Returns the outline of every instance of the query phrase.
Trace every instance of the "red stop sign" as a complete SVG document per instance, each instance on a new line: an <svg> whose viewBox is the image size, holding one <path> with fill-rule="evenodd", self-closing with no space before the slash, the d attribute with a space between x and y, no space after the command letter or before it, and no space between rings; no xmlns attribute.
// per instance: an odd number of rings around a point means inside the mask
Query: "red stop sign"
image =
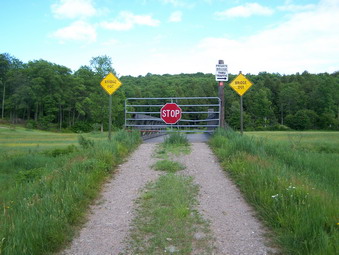
<svg viewBox="0 0 339 255"><path fill-rule="evenodd" d="M161 108L160 113L160 115L163 121L167 124L175 124L180 120L182 115L182 111L180 107L175 103L167 103Z"/></svg>

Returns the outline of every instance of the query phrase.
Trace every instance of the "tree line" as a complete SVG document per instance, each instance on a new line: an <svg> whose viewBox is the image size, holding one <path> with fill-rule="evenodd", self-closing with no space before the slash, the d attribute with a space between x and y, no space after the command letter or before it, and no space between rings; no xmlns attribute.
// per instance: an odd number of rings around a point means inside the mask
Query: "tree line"
<svg viewBox="0 0 339 255"><path fill-rule="evenodd" d="M100 86L100 82L104 76L110 72L115 73L111 58L105 55L91 58L89 65L82 66L74 72L69 68L42 60L36 60L25 63L7 53L2 53L0 57L0 83L1 117L2 121L25 124L29 128L70 130L79 131L106 130L108 123L108 96ZM262 72L256 75L249 74L245 76L255 84L244 94L244 125L246 130L282 130L286 129L305 130L339 130L339 72L314 74L305 71L300 74L282 75L278 73L272 73ZM143 77L123 76L119 78L123 84L113 95L112 112L113 125L118 128L122 127L124 123L124 102L127 97L215 97L218 93L218 85L213 74L195 73L197 74L157 75L149 73ZM240 102L239 97L227 84L225 86L225 119L229 126L235 129L239 129L240 123ZM229 82L237 76L229 75Z"/></svg>

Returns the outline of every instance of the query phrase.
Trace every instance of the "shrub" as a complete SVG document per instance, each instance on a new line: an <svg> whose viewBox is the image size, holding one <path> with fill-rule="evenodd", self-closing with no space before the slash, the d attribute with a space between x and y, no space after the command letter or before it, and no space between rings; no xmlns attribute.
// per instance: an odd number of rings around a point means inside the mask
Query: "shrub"
<svg viewBox="0 0 339 255"><path fill-rule="evenodd" d="M82 148L87 149L94 146L94 141L89 139L86 139L84 136L80 135L78 139L79 144Z"/></svg>
<svg viewBox="0 0 339 255"><path fill-rule="evenodd" d="M87 132L91 132L93 129L91 124L87 122L81 121L79 121L75 123L71 128L72 131L76 133Z"/></svg>
<svg viewBox="0 0 339 255"><path fill-rule="evenodd" d="M25 127L28 129L36 129L37 127L37 122L33 120L28 120L26 123Z"/></svg>

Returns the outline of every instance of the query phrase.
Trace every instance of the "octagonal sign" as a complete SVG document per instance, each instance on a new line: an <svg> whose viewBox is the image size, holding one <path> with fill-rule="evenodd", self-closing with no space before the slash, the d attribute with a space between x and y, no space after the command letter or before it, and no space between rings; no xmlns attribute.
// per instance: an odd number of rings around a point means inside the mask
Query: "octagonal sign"
<svg viewBox="0 0 339 255"><path fill-rule="evenodd" d="M182 113L182 109L175 103L167 103L161 108L160 113L161 119L167 124L175 124L181 119Z"/></svg>

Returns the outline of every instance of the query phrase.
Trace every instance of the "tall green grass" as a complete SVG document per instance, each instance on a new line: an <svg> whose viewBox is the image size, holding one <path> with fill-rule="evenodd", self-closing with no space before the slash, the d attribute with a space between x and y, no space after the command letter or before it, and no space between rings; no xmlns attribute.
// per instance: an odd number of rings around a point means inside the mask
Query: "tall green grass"
<svg viewBox="0 0 339 255"><path fill-rule="evenodd" d="M189 146L189 143L187 138L186 135L178 132L171 132L168 137L165 138L164 143L165 146L173 145L180 146Z"/></svg>
<svg viewBox="0 0 339 255"><path fill-rule="evenodd" d="M212 137L210 144L227 172L228 171L247 199L257 210L264 222L271 228L273 233L272 237L286 254L339 254L339 168L339 159L336 153L330 153L306 151L300 147L295 147L290 144L278 143L246 136L241 136L233 132L220 130Z"/></svg>
<svg viewBox="0 0 339 255"><path fill-rule="evenodd" d="M12 170L12 175L8 174L11 178L11 185L0 191L0 255L21 254L44 254L58 251L66 243L71 240L75 228L84 218L84 214L90 203L97 195L104 180L113 172L115 167L140 143L140 134L121 131L115 134L111 142L105 141L96 141L86 148L71 150L67 153L38 153L2 158L1 169L10 173Z"/></svg>

